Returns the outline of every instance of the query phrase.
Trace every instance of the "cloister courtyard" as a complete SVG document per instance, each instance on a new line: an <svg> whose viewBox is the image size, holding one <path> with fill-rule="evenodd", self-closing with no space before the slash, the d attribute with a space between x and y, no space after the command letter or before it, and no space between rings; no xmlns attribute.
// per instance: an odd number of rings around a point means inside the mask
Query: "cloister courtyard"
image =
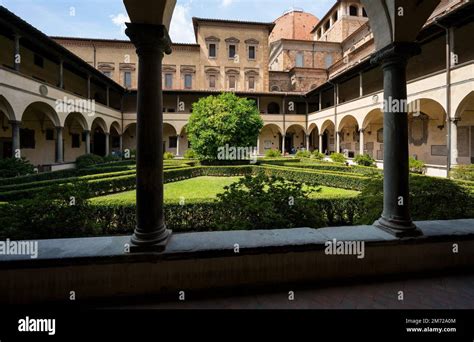
<svg viewBox="0 0 474 342"><path fill-rule="evenodd" d="M269 23L192 17L196 43L174 43L169 32L177 1L124 0L126 40L48 36L0 5L0 286L0 303L21 310L11 316L17 321L32 304L44 309L66 308L97 324L97 309L108 311L190 309L355 309L474 310L474 55L471 42L474 7L472 1L405 1L339 0L320 18L295 8ZM459 330L444 330L441 337L467 337L472 324L466 317L442 326ZM396 328L389 330L387 323L377 327L395 336L408 336L411 316L392 323ZM104 322L110 318L117 333L122 321L104 313ZM14 325L13 333L25 333ZM69 317L56 317L63 324Z"/></svg>

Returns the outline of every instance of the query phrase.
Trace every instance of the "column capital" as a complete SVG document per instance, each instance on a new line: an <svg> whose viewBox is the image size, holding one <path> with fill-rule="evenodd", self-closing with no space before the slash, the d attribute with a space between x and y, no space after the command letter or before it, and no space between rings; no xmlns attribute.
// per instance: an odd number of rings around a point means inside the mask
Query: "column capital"
<svg viewBox="0 0 474 342"><path fill-rule="evenodd" d="M21 121L13 120L9 120L9 124L13 125L17 125L19 126L23 123Z"/></svg>
<svg viewBox="0 0 474 342"><path fill-rule="evenodd" d="M357 131L360 133L365 133L366 129L367 128L361 128Z"/></svg>
<svg viewBox="0 0 474 342"><path fill-rule="evenodd" d="M83 133L90 134L91 130L83 130Z"/></svg>
<svg viewBox="0 0 474 342"><path fill-rule="evenodd" d="M408 59L421 53L421 48L418 43L406 42L395 42L382 49L379 51L377 51L371 59L371 64L382 64L398 62L406 62Z"/></svg>
<svg viewBox="0 0 474 342"><path fill-rule="evenodd" d="M167 28L163 25L156 25L133 23L126 23L127 28L125 32L137 49L137 53L140 57L145 54L162 53L171 54L172 51L171 46L171 40Z"/></svg>
<svg viewBox="0 0 474 342"><path fill-rule="evenodd" d="M461 118L456 117L454 118L449 118L449 121L454 124L457 125L461 120Z"/></svg>

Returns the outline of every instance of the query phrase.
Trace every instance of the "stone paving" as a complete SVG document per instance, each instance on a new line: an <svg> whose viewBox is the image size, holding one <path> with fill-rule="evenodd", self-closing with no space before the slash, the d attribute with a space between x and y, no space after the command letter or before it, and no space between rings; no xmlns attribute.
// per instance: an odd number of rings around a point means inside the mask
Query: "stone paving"
<svg viewBox="0 0 474 342"><path fill-rule="evenodd" d="M450 275L416 279L395 280L358 284L331 286L309 289L294 289L290 288L286 291L262 294L257 294L201 300L193 300L189 299L183 302L176 301L150 305L134 306L134 308L145 309L474 309L474 274L466 275ZM289 291L294 291L294 301L289 301ZM403 291L404 301L399 300L399 291Z"/></svg>

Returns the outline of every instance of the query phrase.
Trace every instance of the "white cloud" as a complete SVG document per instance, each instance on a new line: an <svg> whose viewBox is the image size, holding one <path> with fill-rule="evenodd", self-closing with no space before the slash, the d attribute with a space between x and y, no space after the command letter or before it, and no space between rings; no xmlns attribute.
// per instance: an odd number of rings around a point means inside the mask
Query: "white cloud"
<svg viewBox="0 0 474 342"><path fill-rule="evenodd" d="M196 43L195 39L194 30L190 13L190 8L189 4L185 5L178 4L176 5L171 24L170 31L170 35L173 42L178 43Z"/></svg>
<svg viewBox="0 0 474 342"><path fill-rule="evenodd" d="M120 34L123 36L125 36L125 31L126 27L125 23L128 22L130 22L130 19L127 14L120 13L116 15L111 15L109 16L115 25L120 27Z"/></svg>
<svg viewBox="0 0 474 342"><path fill-rule="evenodd" d="M231 3L234 3L234 0L222 0L221 5L223 7L227 7L233 4Z"/></svg>

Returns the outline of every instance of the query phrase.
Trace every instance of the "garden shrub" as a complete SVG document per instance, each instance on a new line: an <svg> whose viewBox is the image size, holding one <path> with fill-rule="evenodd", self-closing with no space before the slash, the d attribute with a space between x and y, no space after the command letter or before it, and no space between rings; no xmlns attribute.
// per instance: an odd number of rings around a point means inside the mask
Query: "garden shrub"
<svg viewBox="0 0 474 342"><path fill-rule="evenodd" d="M436 178L418 175L410 175L410 207L413 220L441 220L470 218L474 217L474 194L468 188L448 179ZM383 209L383 181L382 177L373 177L362 192L360 197L362 202L362 214L358 223L365 224L371 224L380 217Z"/></svg>
<svg viewBox="0 0 474 342"><path fill-rule="evenodd" d="M89 203L87 199L89 195L87 188L82 183L77 183L73 185L64 186L59 189L55 188L50 188L44 191L38 193L28 199L0 206L0 239L6 239L6 238L18 240L29 239L43 239L84 237L101 235L102 233L94 218L90 214L92 211Z"/></svg>
<svg viewBox="0 0 474 342"><path fill-rule="evenodd" d="M312 155L310 151L304 150L306 151L299 151L296 153L296 157L299 158L311 158Z"/></svg>
<svg viewBox="0 0 474 342"><path fill-rule="evenodd" d="M27 175L33 174L34 170L33 166L30 162L23 158L8 158L4 159L0 159L0 178L10 178Z"/></svg>
<svg viewBox="0 0 474 342"><path fill-rule="evenodd" d="M282 155L281 151L274 149L272 149L265 152L265 157L268 158L278 158L282 156Z"/></svg>
<svg viewBox="0 0 474 342"><path fill-rule="evenodd" d="M170 152L165 152L163 157L165 161L166 160L171 160L175 158L174 154Z"/></svg>
<svg viewBox="0 0 474 342"><path fill-rule="evenodd" d="M454 168L451 173L452 177L455 179L469 181L474 181L474 164L470 164L472 165L459 165Z"/></svg>
<svg viewBox="0 0 474 342"><path fill-rule="evenodd" d="M193 149L189 149L185 152L184 157L186 159L197 159L197 157L196 153Z"/></svg>
<svg viewBox="0 0 474 342"><path fill-rule="evenodd" d="M319 161L323 161L325 159L326 155L317 150L314 150L312 154L312 158L317 160Z"/></svg>
<svg viewBox="0 0 474 342"><path fill-rule="evenodd" d="M122 160L121 158L115 155L110 154L110 155L103 157L103 162L106 163L114 163L118 162Z"/></svg>
<svg viewBox="0 0 474 342"><path fill-rule="evenodd" d="M93 154L89 154L78 157L76 160L76 166L78 169L82 169L94 166L99 164L103 164L104 162L104 158L100 156Z"/></svg>
<svg viewBox="0 0 474 342"><path fill-rule="evenodd" d="M360 154L355 157L354 161L357 165L361 166L370 167L376 167L375 160L374 158L367 154L363 154L363 155Z"/></svg>
<svg viewBox="0 0 474 342"><path fill-rule="evenodd" d="M426 167L425 163L412 157L410 157L409 162L409 166L410 172L418 174L424 174L426 171Z"/></svg>
<svg viewBox="0 0 474 342"><path fill-rule="evenodd" d="M332 161L336 163L340 163L345 164L347 161L347 159L344 154L340 153L332 153L330 157Z"/></svg>

